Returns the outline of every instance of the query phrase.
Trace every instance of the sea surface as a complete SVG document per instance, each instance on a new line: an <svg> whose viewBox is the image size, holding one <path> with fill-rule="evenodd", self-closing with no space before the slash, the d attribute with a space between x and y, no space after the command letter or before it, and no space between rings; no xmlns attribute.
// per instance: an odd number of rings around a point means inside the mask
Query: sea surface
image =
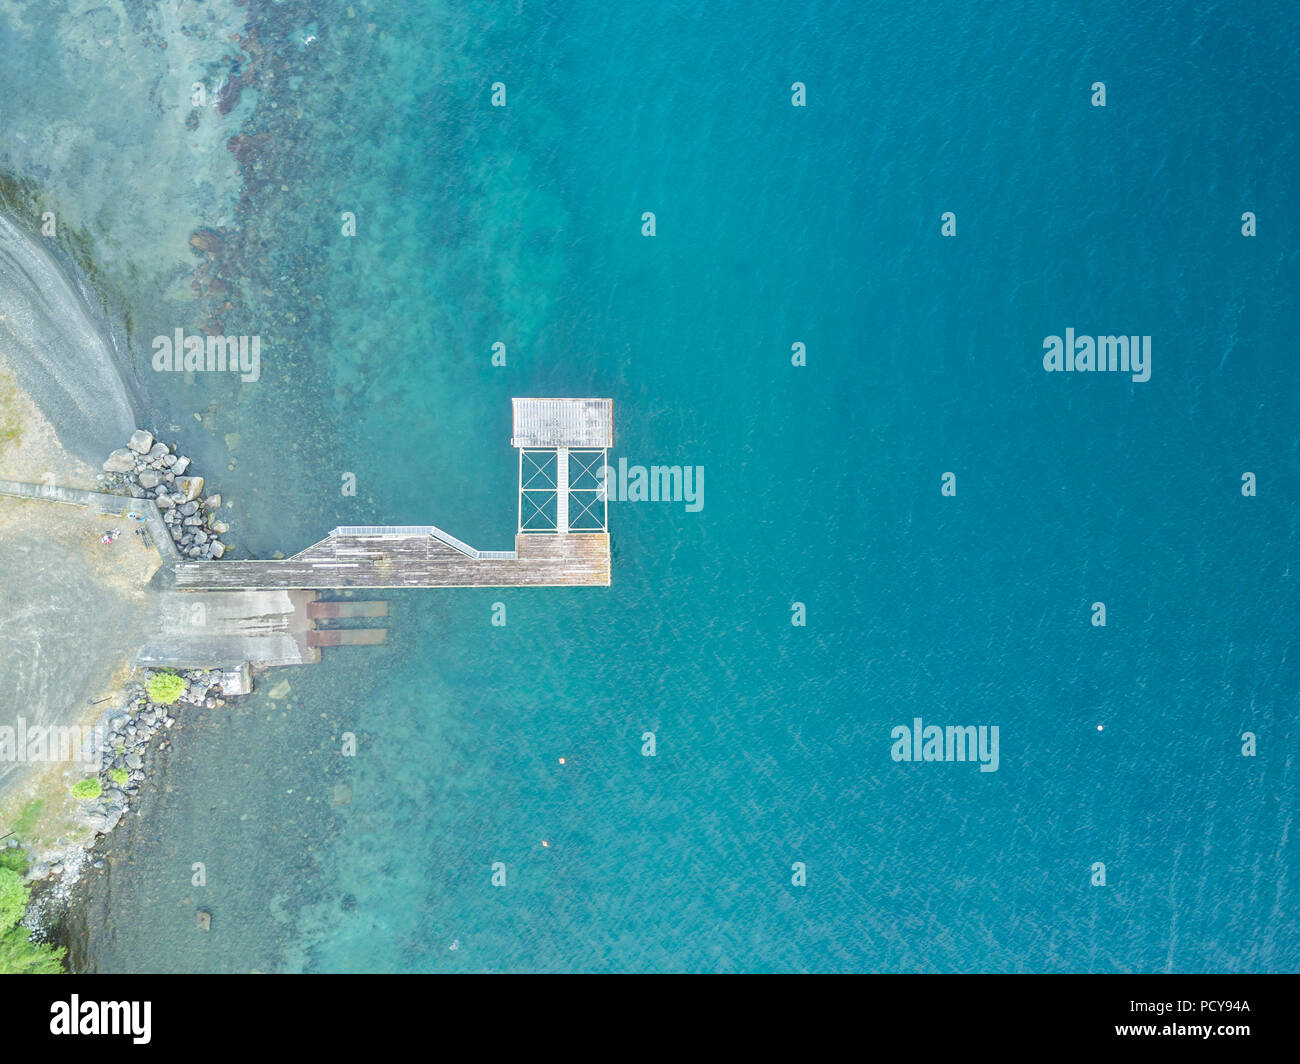
<svg viewBox="0 0 1300 1064"><path fill-rule="evenodd" d="M613 583L609 589L395 591L386 645L327 651L323 664L266 675L248 703L187 718L64 933L79 969L111 971L1294 971L1300 968L1297 745L1300 416L1294 324L1300 317L1300 22L1291 3L876 3L340 2L0 5L0 113L10 201L60 212L127 341L151 426L182 445L224 498L240 555L292 554L339 524L431 523L482 549L509 549L517 520L511 396L612 396L618 460L704 468L704 505L612 501ZM262 338L257 382L152 370L151 338L211 326ZM1044 373L1043 340L1066 332L1151 336L1151 375ZM924 723L999 727L1000 765L894 762L892 728ZM202 256L184 242L200 226L221 234L218 268L189 285ZM223 103L196 108L186 98L199 80Z"/></svg>

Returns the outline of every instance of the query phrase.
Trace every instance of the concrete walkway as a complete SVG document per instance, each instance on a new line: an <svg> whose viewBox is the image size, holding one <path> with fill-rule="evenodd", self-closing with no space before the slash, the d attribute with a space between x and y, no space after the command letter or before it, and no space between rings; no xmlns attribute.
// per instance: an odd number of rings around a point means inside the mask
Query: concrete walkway
<svg viewBox="0 0 1300 1064"><path fill-rule="evenodd" d="M113 513L121 517L132 510L144 516L146 525L157 549L165 562L179 561L181 556L156 504L152 500L64 487L0 480L0 495L44 500L95 508L104 513Z"/></svg>

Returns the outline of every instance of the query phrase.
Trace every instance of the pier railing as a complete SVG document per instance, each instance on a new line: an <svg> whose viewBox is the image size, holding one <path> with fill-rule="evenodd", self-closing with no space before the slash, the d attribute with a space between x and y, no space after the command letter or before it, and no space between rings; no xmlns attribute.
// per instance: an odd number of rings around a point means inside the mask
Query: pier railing
<svg viewBox="0 0 1300 1064"><path fill-rule="evenodd" d="M438 540L472 559L505 560L513 560L517 558L516 551L481 551L472 547L435 526L428 525L420 526L338 526L330 531L329 537L352 536L392 536L396 537L429 536Z"/></svg>

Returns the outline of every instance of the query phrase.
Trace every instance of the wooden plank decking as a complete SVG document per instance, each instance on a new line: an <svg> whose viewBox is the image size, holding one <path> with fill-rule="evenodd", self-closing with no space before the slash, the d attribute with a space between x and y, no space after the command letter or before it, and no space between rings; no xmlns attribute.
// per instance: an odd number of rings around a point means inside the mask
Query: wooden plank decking
<svg viewBox="0 0 1300 1064"><path fill-rule="evenodd" d="M515 557L472 557L431 535L332 535L292 557L280 560L179 561L173 568L177 590L292 589L554 586L608 586L610 582L610 550L608 533L573 533L565 535L517 535Z"/></svg>

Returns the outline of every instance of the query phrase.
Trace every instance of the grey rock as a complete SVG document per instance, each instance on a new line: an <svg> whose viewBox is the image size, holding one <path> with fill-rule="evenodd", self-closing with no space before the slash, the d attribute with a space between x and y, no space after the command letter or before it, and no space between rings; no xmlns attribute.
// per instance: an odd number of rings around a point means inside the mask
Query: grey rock
<svg viewBox="0 0 1300 1064"><path fill-rule="evenodd" d="M132 498L141 499L148 497L148 493L142 488L136 484L131 484L129 487L129 493Z"/></svg>
<svg viewBox="0 0 1300 1064"><path fill-rule="evenodd" d="M132 469L134 462L134 453L127 449L117 449L112 452L102 465L103 470L114 473L123 473Z"/></svg>
<svg viewBox="0 0 1300 1064"><path fill-rule="evenodd" d="M140 486L144 488L151 489L155 488L162 482L162 476L155 470L145 470L139 476L138 481Z"/></svg>
<svg viewBox="0 0 1300 1064"><path fill-rule="evenodd" d="M210 510L215 510L220 508L222 504L222 496L218 493L206 497L203 504Z"/></svg>
<svg viewBox="0 0 1300 1064"><path fill-rule="evenodd" d="M224 521L213 521L210 526L212 531L218 535L223 534L229 531L229 527Z"/></svg>
<svg viewBox="0 0 1300 1064"><path fill-rule="evenodd" d="M171 466L172 472L179 476L184 474L190 465L190 459L185 456L176 456L175 462Z"/></svg>
<svg viewBox="0 0 1300 1064"><path fill-rule="evenodd" d="M209 537L201 528L195 532L194 538L195 542L201 545L207 544Z"/></svg>
<svg viewBox="0 0 1300 1064"><path fill-rule="evenodd" d="M219 559L224 555L226 547L218 540L213 539L209 544L208 548L212 558Z"/></svg>
<svg viewBox="0 0 1300 1064"><path fill-rule="evenodd" d="M166 444L156 441L147 456L151 463L159 463L164 457L170 453Z"/></svg>
<svg viewBox="0 0 1300 1064"><path fill-rule="evenodd" d="M184 517L182 524L188 527L201 527L203 523L202 518L196 515Z"/></svg>
<svg viewBox="0 0 1300 1064"><path fill-rule="evenodd" d="M187 517L197 514L199 507L197 502L193 501L185 501L180 505L179 510L181 514Z"/></svg>
<svg viewBox="0 0 1300 1064"><path fill-rule="evenodd" d="M175 503L171 500L170 496L164 493L159 493L155 500L158 507L164 510L169 510L175 506Z"/></svg>
<svg viewBox="0 0 1300 1064"><path fill-rule="evenodd" d="M204 478L200 477L179 477L177 481L177 487L185 496L186 501L196 500L202 492L204 482Z"/></svg>
<svg viewBox="0 0 1300 1064"><path fill-rule="evenodd" d="M171 468L175 465L177 458L174 454L169 453L161 457L161 462L163 466Z"/></svg>
<svg viewBox="0 0 1300 1064"><path fill-rule="evenodd" d="M128 442L128 447L137 453L144 454L150 451L154 441L152 434L142 429L137 429L133 433Z"/></svg>
<svg viewBox="0 0 1300 1064"><path fill-rule="evenodd" d="M124 759L126 767L130 769L141 769L143 766L143 761L139 754L135 753L129 753Z"/></svg>

